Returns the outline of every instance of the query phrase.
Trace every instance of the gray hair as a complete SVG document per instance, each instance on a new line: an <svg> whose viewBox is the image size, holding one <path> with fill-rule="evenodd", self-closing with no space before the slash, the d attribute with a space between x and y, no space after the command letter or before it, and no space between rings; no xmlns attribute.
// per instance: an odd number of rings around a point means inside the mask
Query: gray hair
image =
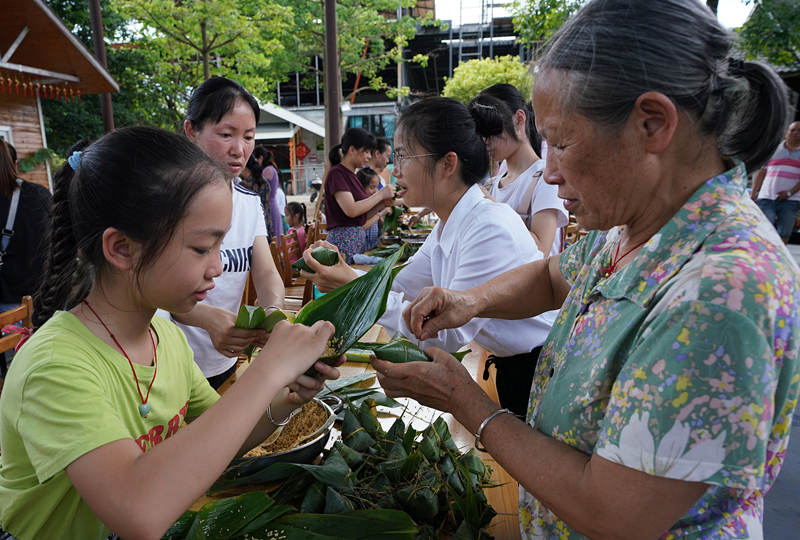
<svg viewBox="0 0 800 540"><path fill-rule="evenodd" d="M707 7L697 0L591 0L553 36L546 52L537 65L540 72L552 69L566 72L568 84L566 104L593 121L608 127L619 127L627 120L637 98L647 91L657 91L669 97L678 108L697 120L700 132L716 135L718 148L723 156L741 159L751 172L765 163L781 140L789 109L787 90L780 78L765 64L729 59L729 52L735 36L722 27Z"/></svg>

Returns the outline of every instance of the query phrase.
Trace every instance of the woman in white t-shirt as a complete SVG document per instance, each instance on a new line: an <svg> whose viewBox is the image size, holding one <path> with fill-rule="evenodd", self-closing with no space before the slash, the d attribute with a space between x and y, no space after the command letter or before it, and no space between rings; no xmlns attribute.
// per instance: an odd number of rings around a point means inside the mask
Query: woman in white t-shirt
<svg viewBox="0 0 800 540"><path fill-rule="evenodd" d="M498 163L505 162L507 168L489 181L489 193L496 201L505 203L515 209L525 223L541 252L545 254L558 254L562 247L563 228L568 224L568 214L557 194L557 187L541 180L545 162L539 157L541 142L534 125L532 110L515 87L508 84L496 84L480 92L471 102L469 108L477 126L477 131L485 139L490 158Z"/></svg>

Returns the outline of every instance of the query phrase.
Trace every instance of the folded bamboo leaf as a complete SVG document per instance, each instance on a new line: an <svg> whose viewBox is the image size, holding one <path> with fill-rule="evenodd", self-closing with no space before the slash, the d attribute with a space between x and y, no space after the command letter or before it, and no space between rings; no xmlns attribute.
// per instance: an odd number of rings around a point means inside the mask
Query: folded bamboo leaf
<svg viewBox="0 0 800 540"><path fill-rule="evenodd" d="M336 441L333 446L339 451L343 458L351 469L357 468L364 460L364 456L362 453L355 450L344 444L340 441Z"/></svg>
<svg viewBox="0 0 800 540"><path fill-rule="evenodd" d="M245 475L241 474L236 459L232 464L209 489L209 493L219 493L241 485L263 484L277 480L283 480L288 478L299 471L306 471L313 475L315 479L328 485L339 486L345 485L350 470L343 458L337 453L333 451L323 465L314 465L298 463L279 462L273 463L256 472Z"/></svg>
<svg viewBox="0 0 800 540"><path fill-rule="evenodd" d="M337 514L353 510L353 505L349 500L337 491L329 486L326 489L324 510L323 514Z"/></svg>
<svg viewBox="0 0 800 540"><path fill-rule="evenodd" d="M336 265L339 259L339 255L336 251L320 246L311 250L311 256L317 261L323 265L330 266ZM293 268L311 273L315 273L307 264L303 257L301 257L291 265Z"/></svg>
<svg viewBox="0 0 800 540"><path fill-rule="evenodd" d="M375 440L367 432L350 409L345 409L342 428L342 441L348 446L357 451L362 452L375 444Z"/></svg>
<svg viewBox="0 0 800 540"><path fill-rule="evenodd" d="M337 392L338 390L352 386L359 385L364 382L373 380L376 376L376 372L364 372L359 374L347 377L343 377L335 380L329 380L325 382L325 388L317 394L317 397L321 397L333 392Z"/></svg>
<svg viewBox="0 0 800 540"><path fill-rule="evenodd" d="M400 216L404 212L403 207L394 206L392 209L392 213L384 218L382 230L382 234L397 234L398 220Z"/></svg>
<svg viewBox="0 0 800 540"><path fill-rule="evenodd" d="M395 337L390 341L375 348L373 352L378 358L395 363L402 363L416 361L432 361L418 346L408 339L403 337ZM472 350L468 350L450 354L460 361Z"/></svg>
<svg viewBox="0 0 800 540"><path fill-rule="evenodd" d="M457 446L453 440L446 422L440 415L434 422L433 426L440 448L445 449L457 454L459 451Z"/></svg>
<svg viewBox="0 0 800 540"><path fill-rule="evenodd" d="M275 308L268 316L262 306L241 305L235 324L236 328L254 329L261 328L270 333L277 322L283 320L291 320L288 314L281 310Z"/></svg>
<svg viewBox="0 0 800 540"><path fill-rule="evenodd" d="M202 540L208 538L224 540L230 538L274 504L273 500L265 493L261 491L254 491L235 497L228 498L208 503L199 510L186 536L187 540Z"/></svg>
<svg viewBox="0 0 800 540"><path fill-rule="evenodd" d="M384 433L373 410L375 403L373 400L365 399L360 405L356 413L357 418L368 434L374 438L381 437Z"/></svg>
<svg viewBox="0 0 800 540"><path fill-rule="evenodd" d="M335 325L335 331L321 359L330 363L336 360L375 324L385 310L389 291L395 274L394 267L403 250L399 250L396 254L385 259L376 265L367 273L307 304L295 317L295 323L304 324L309 326L320 320L330 321Z"/></svg>
<svg viewBox="0 0 800 540"><path fill-rule="evenodd" d="M279 320L285 320L290 319L285 312L276 309L267 315L264 309L260 306L241 305L235 324L237 328L253 329L260 328L265 330L270 333ZM250 362L252 355L255 351L255 346L251 343L241 352L247 356Z"/></svg>
<svg viewBox="0 0 800 540"><path fill-rule="evenodd" d="M422 454L427 459L429 463L434 464L438 462L440 457L439 448L437 441L438 436L432 426L430 426L423 432L423 436L420 442L419 447Z"/></svg>
<svg viewBox="0 0 800 540"><path fill-rule="evenodd" d="M329 515L325 514L289 514L273 522L270 530L279 533L279 537L286 540L379 540L387 539L396 540L415 540L418 529L409 515L399 510L378 509L376 510L362 510Z"/></svg>
<svg viewBox="0 0 800 540"><path fill-rule="evenodd" d="M316 513L323 510L325 503L325 494L326 486L320 483L316 482L308 488L300 507L300 512L305 513Z"/></svg>

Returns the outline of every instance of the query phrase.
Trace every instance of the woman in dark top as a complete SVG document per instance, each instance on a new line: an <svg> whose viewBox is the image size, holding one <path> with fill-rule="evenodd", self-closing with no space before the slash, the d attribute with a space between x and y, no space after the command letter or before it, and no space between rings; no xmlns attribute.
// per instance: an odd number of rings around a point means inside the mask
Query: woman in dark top
<svg viewBox="0 0 800 540"><path fill-rule="evenodd" d="M354 172L367 163L376 144L375 137L365 130L358 128L350 128L344 133L341 144L334 147L328 155L332 165L325 178L324 197L327 233L327 240L338 247L348 263L352 263L352 256L365 250L366 244L363 226L367 218L372 214L392 204L395 189L390 184L369 197Z"/></svg>
<svg viewBox="0 0 800 540"><path fill-rule="evenodd" d="M4 311L20 304L21 298L26 295L32 295L37 289L43 273L44 259L51 204L51 193L39 184L18 179L15 161L12 157L8 145L0 138L0 228L6 228L7 220L14 191L20 189L16 216L11 228L13 233L3 251L0 268L0 311Z"/></svg>

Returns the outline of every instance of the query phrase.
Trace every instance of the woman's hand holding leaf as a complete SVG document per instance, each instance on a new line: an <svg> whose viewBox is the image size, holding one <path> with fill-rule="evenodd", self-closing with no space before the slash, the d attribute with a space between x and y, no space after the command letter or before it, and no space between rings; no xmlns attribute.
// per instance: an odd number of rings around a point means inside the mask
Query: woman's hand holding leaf
<svg viewBox="0 0 800 540"><path fill-rule="evenodd" d="M388 397L409 397L426 406L447 412L454 412L459 406L461 399L474 399L470 396L485 395L464 366L449 353L438 348L432 347L424 351L433 361L422 362L394 363L373 358L372 363L378 374L378 380Z"/></svg>
<svg viewBox="0 0 800 540"><path fill-rule="evenodd" d="M479 314L476 299L468 291L458 291L436 287L425 287L414 301L403 312L404 321L411 332L420 340L424 340L436 337L438 330L461 327Z"/></svg>
<svg viewBox="0 0 800 540"><path fill-rule="evenodd" d="M312 269L314 273L305 272L301 270L300 277L313 281L319 290L323 292L328 292L357 278L358 274L349 266L340 255L338 263L332 266L325 266L314 259L311 255L311 249L318 247L324 247L339 252L337 247L325 241L320 240L316 242L305 251L303 255L307 265Z"/></svg>

